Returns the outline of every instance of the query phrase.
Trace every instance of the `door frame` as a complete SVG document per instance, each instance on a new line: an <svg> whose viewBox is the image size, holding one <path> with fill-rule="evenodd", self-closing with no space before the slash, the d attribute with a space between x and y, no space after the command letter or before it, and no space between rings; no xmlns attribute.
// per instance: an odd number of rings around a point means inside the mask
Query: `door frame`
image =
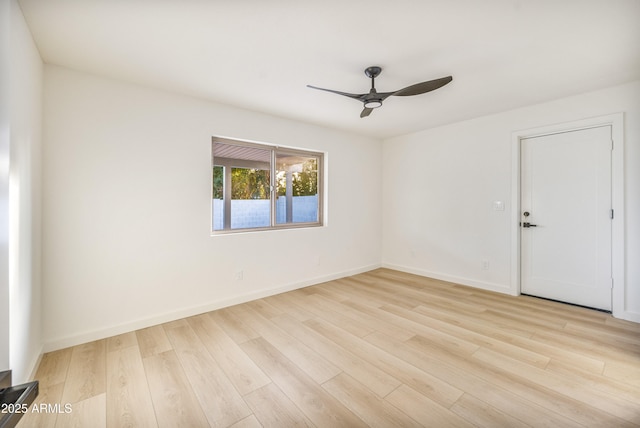
<svg viewBox="0 0 640 428"><path fill-rule="evenodd" d="M520 239L521 157L521 143L523 139L574 131L604 126L611 126L613 144L612 157L612 208L614 212L614 218L612 222L612 275L613 279L612 300L612 315L617 318L629 319L625 312L625 246L624 185L624 113L618 113L609 115L521 130L512 132L512 169L511 180L512 184L511 195L512 204L511 215L511 290L513 295L521 295L521 244Z"/></svg>

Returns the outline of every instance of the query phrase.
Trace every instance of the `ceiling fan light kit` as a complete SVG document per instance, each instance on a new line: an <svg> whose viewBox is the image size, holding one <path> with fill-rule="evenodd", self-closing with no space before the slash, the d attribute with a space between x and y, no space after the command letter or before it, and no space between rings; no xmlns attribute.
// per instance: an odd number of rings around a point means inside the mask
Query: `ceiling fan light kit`
<svg viewBox="0 0 640 428"><path fill-rule="evenodd" d="M361 118L369 116L374 109L381 107L384 100L390 96L410 96L417 95L432 91L452 82L452 76L449 76L437 79L414 84L399 90L390 92L378 93L375 88L375 79L381 72L383 68L376 66L372 66L365 69L365 75L371 79L371 88L369 92L365 94L354 94L307 85L310 88L329 92L359 100L363 103L364 108L360 115Z"/></svg>
<svg viewBox="0 0 640 428"><path fill-rule="evenodd" d="M382 101L380 100L371 100L364 102L364 107L367 108L373 109L382 106Z"/></svg>

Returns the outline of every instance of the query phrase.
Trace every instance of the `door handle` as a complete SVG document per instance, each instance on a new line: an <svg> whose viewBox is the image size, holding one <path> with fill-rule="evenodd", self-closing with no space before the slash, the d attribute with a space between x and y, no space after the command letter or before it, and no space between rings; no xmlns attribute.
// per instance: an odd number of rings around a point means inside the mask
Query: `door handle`
<svg viewBox="0 0 640 428"><path fill-rule="evenodd" d="M532 224L528 222L524 222L523 224L522 222L522 227L524 228L537 227L537 225L536 224Z"/></svg>

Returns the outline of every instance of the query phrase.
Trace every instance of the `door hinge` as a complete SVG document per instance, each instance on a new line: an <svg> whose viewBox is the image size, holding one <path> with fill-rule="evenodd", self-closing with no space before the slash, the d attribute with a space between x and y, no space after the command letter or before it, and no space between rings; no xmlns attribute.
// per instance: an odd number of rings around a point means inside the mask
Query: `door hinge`
<svg viewBox="0 0 640 428"><path fill-rule="evenodd" d="M614 209L611 209L610 212L610 218L613 219L614 219Z"/></svg>
<svg viewBox="0 0 640 428"><path fill-rule="evenodd" d="M613 152L614 148L614 141L612 138L611 143L611 149Z"/></svg>

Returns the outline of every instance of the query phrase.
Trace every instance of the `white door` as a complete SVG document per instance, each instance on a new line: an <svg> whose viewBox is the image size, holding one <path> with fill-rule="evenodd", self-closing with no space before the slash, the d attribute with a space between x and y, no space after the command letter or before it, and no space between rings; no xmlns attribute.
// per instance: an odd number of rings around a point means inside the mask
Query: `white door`
<svg viewBox="0 0 640 428"><path fill-rule="evenodd" d="M611 161L612 141L610 125L525 139L521 141L521 287L523 293L605 310L611 310L612 266L611 239L612 218L611 175Z"/></svg>

